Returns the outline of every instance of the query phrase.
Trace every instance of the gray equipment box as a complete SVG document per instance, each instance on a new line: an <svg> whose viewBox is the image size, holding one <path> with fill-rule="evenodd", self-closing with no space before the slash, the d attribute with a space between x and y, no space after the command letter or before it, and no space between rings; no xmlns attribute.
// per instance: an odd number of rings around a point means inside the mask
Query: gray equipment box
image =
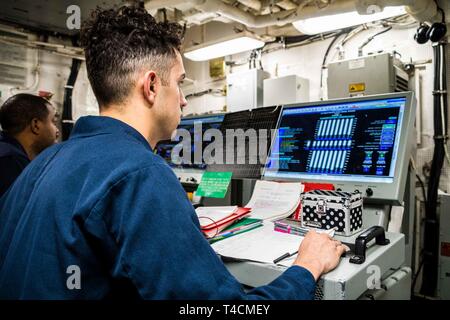
<svg viewBox="0 0 450 320"><path fill-rule="evenodd" d="M302 215L302 226L321 229L330 229L334 228L337 235L349 236L361 230L363 225L362 208L363 201L361 193L356 191L352 193L339 191L319 190L312 190L301 195Z"/></svg>
<svg viewBox="0 0 450 320"><path fill-rule="evenodd" d="M328 64L328 77L327 81L328 91L328 99L337 98L386 93L408 91L409 85L409 79L408 74L404 71L402 62L393 55L389 53L381 53L383 54L372 55L355 59L344 60Z"/></svg>
<svg viewBox="0 0 450 320"><path fill-rule="evenodd" d="M439 196L440 210L440 233L439 248L440 252L439 257L439 265L438 290L438 298L446 300L450 300L450 195L447 194Z"/></svg>
<svg viewBox="0 0 450 320"><path fill-rule="evenodd" d="M295 75L290 75L281 77L269 79L265 79L263 83L264 87L263 100L264 106L272 106L289 104L305 102L309 102L309 80L300 77Z"/></svg>
<svg viewBox="0 0 450 320"><path fill-rule="evenodd" d="M232 73L227 76L227 112L233 112L257 108L263 106L263 81L266 76L267 78L267 73L259 69L253 69L237 73Z"/></svg>

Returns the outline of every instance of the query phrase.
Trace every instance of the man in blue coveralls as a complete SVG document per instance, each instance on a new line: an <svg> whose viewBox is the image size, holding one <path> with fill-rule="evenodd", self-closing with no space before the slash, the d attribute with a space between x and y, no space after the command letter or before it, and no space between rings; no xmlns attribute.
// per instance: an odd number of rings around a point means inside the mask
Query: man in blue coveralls
<svg viewBox="0 0 450 320"><path fill-rule="evenodd" d="M24 93L20 93L13 96L6 100L4 104L0 107L0 123L2 130L0 133L0 197L4 194L9 187L17 178L26 166L41 152L46 148L56 143L59 135L59 131L56 125L57 118L56 114L56 110L47 100L42 97Z"/></svg>
<svg viewBox="0 0 450 320"><path fill-rule="evenodd" d="M313 299L317 277L337 266L345 246L325 235L311 232L303 239L296 262L271 284L245 292L238 281L230 274L202 235L195 212L179 182L164 160L151 152L159 140L168 139L177 126L186 101L180 88L185 72L180 54L181 28L173 23L158 23L141 7L123 7L116 10L96 11L82 29L88 75L100 107L101 116L84 117L78 120L68 141L47 149L28 166L0 201L0 298L15 299L91 299L114 298L175 299Z"/></svg>

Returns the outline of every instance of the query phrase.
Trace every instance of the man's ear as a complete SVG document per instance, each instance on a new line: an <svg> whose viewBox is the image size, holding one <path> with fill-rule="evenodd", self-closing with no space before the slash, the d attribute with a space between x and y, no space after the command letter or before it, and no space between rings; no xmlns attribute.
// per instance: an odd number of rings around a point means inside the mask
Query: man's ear
<svg viewBox="0 0 450 320"><path fill-rule="evenodd" d="M152 71L147 71L144 76L144 80L143 91L145 98L152 107L155 102L155 99L157 94L158 88L158 78L156 72Z"/></svg>
<svg viewBox="0 0 450 320"><path fill-rule="evenodd" d="M38 135L39 135L40 131L41 121L39 119L35 118L33 118L30 123L30 129L33 134Z"/></svg>

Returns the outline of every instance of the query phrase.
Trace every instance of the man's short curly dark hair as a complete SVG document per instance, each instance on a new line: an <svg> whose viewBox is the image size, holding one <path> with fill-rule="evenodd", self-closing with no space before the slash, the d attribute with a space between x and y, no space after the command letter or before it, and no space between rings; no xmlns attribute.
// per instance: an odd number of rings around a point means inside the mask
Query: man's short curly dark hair
<svg viewBox="0 0 450 320"><path fill-rule="evenodd" d="M112 103L122 103L128 95L136 80L136 73L145 68L152 69L159 73L163 85L167 85L168 78L176 56L176 52L180 50L182 39L182 29L179 24L166 22L158 22L143 8L135 6L124 6L117 9L102 10L98 8L93 12L90 19L84 23L81 32L81 43L85 50L86 61L88 76L95 95L100 105L105 106Z"/></svg>
<svg viewBox="0 0 450 320"><path fill-rule="evenodd" d="M42 121L45 121L49 114L48 106L51 106L50 102L42 97L25 93L20 93L8 98L0 108L0 125L5 132L13 136L18 134L23 131L26 127L30 125L31 121L36 118Z"/></svg>

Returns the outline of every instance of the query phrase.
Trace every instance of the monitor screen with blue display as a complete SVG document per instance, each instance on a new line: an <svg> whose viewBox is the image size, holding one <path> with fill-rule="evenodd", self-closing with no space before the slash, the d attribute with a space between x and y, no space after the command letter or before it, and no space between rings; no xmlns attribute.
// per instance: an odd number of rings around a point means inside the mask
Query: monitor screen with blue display
<svg viewBox="0 0 450 320"><path fill-rule="evenodd" d="M205 169L206 165L203 160L199 161L195 161L194 156L196 146L201 146L203 151L210 142L202 139L202 137L205 131L210 128L219 129L223 120L224 116L223 114L214 114L216 115L195 116L182 118L177 129L184 129L190 132L190 142L183 142L182 137L178 140L168 140L159 142L156 147L156 153L165 159L171 167L175 167L199 169ZM173 148L180 143L190 143L191 147L191 157L190 161L184 162L177 164L173 162L173 156L177 157L183 157L182 149L178 155L172 155ZM201 130L196 135L194 132L194 124L201 124Z"/></svg>
<svg viewBox="0 0 450 320"><path fill-rule="evenodd" d="M271 153L266 165L264 175L265 179L296 179L304 181L322 181L335 183L346 182L354 187L361 183L368 188L377 188L384 184L393 184L400 169L398 165L400 152L403 158L407 132L413 129L410 122L411 92L399 94L393 94L325 101L299 105L293 105L284 107L279 120L277 134L272 144Z"/></svg>

